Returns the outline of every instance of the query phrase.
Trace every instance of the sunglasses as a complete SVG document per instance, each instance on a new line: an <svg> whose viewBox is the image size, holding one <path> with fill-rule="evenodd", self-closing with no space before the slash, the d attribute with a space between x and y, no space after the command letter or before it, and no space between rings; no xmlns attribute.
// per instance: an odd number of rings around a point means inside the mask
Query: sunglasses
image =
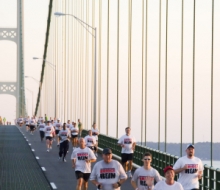
<svg viewBox="0 0 220 190"><path fill-rule="evenodd" d="M144 158L144 160L148 160L148 161L152 159L148 158Z"/></svg>

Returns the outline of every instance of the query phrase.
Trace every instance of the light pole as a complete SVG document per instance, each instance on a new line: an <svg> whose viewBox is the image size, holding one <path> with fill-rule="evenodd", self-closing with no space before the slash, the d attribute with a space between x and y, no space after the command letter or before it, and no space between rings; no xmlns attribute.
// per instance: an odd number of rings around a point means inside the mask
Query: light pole
<svg viewBox="0 0 220 190"><path fill-rule="evenodd" d="M39 81L33 77L31 76L25 76L25 78L31 78L38 83L40 83L40 81Z"/></svg>
<svg viewBox="0 0 220 190"><path fill-rule="evenodd" d="M56 65L42 58L34 57L33 56L33 60L41 59L41 60L45 61L48 65L54 69L55 75L55 113L54 117L57 117L57 113L56 110L57 112L56 106L57 108L56 104L57 100L56 102L56 96L57 98L56 93L56 79L57 81L56 74L57 71L56 70Z"/></svg>
<svg viewBox="0 0 220 190"><path fill-rule="evenodd" d="M96 31L96 27L93 27L88 24L77 17L71 14L59 13L61 12L55 12L54 15L57 16L72 16L74 18L83 25L83 26L94 38L95 41L94 46L95 51L94 52L94 101L93 110L94 108L93 122L96 122L96 47L97 49L96 40L97 37L95 36L97 35ZM94 29L94 35L86 28L84 26L86 26L92 29L93 31Z"/></svg>

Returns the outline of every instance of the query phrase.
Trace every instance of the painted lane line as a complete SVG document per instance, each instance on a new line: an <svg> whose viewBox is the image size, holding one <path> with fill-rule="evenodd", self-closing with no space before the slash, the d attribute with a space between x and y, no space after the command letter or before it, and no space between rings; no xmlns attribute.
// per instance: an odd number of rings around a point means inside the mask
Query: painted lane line
<svg viewBox="0 0 220 190"><path fill-rule="evenodd" d="M41 167L43 171L46 171L45 167Z"/></svg>
<svg viewBox="0 0 220 190"><path fill-rule="evenodd" d="M33 152L36 150L32 149Z"/></svg>
<svg viewBox="0 0 220 190"><path fill-rule="evenodd" d="M29 145L31 146L30 142Z"/></svg>
<svg viewBox="0 0 220 190"><path fill-rule="evenodd" d="M36 159L39 159L39 157L36 157Z"/></svg>
<svg viewBox="0 0 220 190"><path fill-rule="evenodd" d="M50 183L53 189L57 189L56 185L52 182Z"/></svg>

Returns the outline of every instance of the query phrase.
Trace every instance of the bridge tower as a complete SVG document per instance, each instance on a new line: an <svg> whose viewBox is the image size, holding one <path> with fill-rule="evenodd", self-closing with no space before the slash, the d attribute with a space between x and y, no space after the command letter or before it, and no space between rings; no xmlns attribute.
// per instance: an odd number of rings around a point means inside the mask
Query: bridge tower
<svg viewBox="0 0 220 190"><path fill-rule="evenodd" d="M13 95L16 99L16 117L23 116L27 115L26 114L26 106L24 88L25 90L24 81L24 69L23 48L23 0L17 0L17 27L15 28L1 28L1 25L0 28L0 43L2 40L6 40L14 42L17 46L17 50L16 54L17 58L16 57L17 67L17 75L16 80L15 82L7 81L0 81L0 94L4 94ZM0 64L5 64L3 59ZM10 51L10 48L9 50L6 51Z"/></svg>

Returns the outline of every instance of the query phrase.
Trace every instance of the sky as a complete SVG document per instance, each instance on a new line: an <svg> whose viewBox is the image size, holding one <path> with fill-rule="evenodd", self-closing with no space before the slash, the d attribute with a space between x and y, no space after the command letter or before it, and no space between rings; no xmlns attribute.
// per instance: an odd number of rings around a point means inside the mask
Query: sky
<svg viewBox="0 0 220 190"><path fill-rule="evenodd" d="M211 1L203 0L197 1L196 20L195 83L195 141L210 141L210 124L211 120L210 113L210 87L211 33ZM180 68L181 8L181 0L170 0L169 11L168 50L168 107L167 111L168 121L168 141L173 142L178 142L180 137ZM43 57L49 0L24 0L24 52L25 76L31 76L38 80L40 79L41 65L42 61L31 59L34 57ZM158 23L159 20L158 7L159 0L148 0L149 7L148 12L149 19L148 26L148 71L147 122L148 127L147 139L150 141L157 141L158 125L157 119L158 117ZM184 15L184 51L183 110L183 134L185 142L191 142L192 108L192 42L192 18L193 12L191 0L185 0ZM132 57L132 127L140 126L141 110L141 59L142 57L140 49L141 39L141 19L142 1L138 0L133 4ZM127 57L127 29L128 27L127 22L121 22L120 28L120 60L121 64L120 81L120 95L119 99L120 103L120 134L124 134L124 129L127 124L127 116L124 111L127 107ZM218 51L220 48L220 28L218 23L220 23L220 1L215 1L215 14L214 73L214 141L219 141L218 136L220 121L218 116L220 113L220 102L219 100L220 90L219 86L220 82L220 59ZM114 136L115 132L115 123L116 95L115 90L116 62L116 51L114 43L116 42L116 30L115 26L116 18L116 1L111 1L110 14L110 71L110 95L112 102L109 106L110 111L109 116L109 125L114 130L110 130L110 135ZM16 48L14 44L0 41L0 81L14 81L16 70L15 64ZM16 27L16 5L14 0L0 0L0 27ZM165 55L165 1L162 1L162 15L161 82L161 126L163 129L165 118L164 105L165 85L164 81L165 77L164 73L165 69L164 65ZM31 115L36 103L36 98L38 91L38 83L30 78L25 79L26 95L26 99L29 115ZM0 95L0 115L11 121L15 118L15 98L4 95ZM102 89L106 89L106 41L103 40L103 49L102 53L103 67ZM127 10L127 6L121 0L121 21L128 19ZM106 20L106 1L103 1L103 15L102 20ZM103 105L102 109L102 125L105 126L105 107ZM103 21L103 39L106 38L105 31L106 25ZM134 133L140 140L140 127ZM164 141L164 129L161 132L161 141ZM102 98L102 105L107 103ZM103 98L107 95L103 90Z"/></svg>
<svg viewBox="0 0 220 190"><path fill-rule="evenodd" d="M31 58L36 57L43 57L43 49L45 41L46 26L47 24L48 7L49 1L47 0L24 0L24 64L25 66L24 71L26 76L31 76L38 80L40 79L41 65L42 61L38 60L35 61ZM8 41L0 41L0 64L1 68L0 73L0 81L16 81L16 45ZM0 0L0 28L12 28L17 26L16 20L17 15L16 4L17 4L15 0ZM37 95L38 91L38 83L34 80L30 78L26 78L25 80L26 94L26 102L29 115L32 115L33 106L35 109ZM16 116L15 115L15 98L7 95L0 95L0 105L1 103L0 112L0 116L5 117L7 120L12 122ZM9 71L6 73L5 71Z"/></svg>

